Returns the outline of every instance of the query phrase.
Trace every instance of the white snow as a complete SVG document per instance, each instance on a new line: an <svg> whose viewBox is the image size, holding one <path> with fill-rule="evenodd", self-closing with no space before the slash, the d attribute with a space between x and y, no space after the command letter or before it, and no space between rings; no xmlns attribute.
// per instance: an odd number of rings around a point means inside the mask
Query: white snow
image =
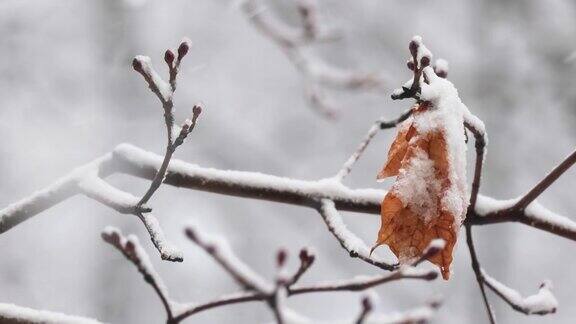
<svg viewBox="0 0 576 324"><path fill-rule="evenodd" d="M576 222L564 216L558 214L548 209L535 200L526 207L525 212L526 217L535 222L548 223L558 228L562 228L567 230L576 232ZM506 200L499 200L489 197L481 195L478 195L477 204L475 210L478 215L483 216L502 210L510 208L516 204L522 197Z"/></svg>
<svg viewBox="0 0 576 324"><path fill-rule="evenodd" d="M214 169L202 167L175 159L170 162L169 171L184 174L190 177L200 177L206 182L216 182L227 183L231 185L248 186L265 190L279 190L290 193L295 193L317 199L326 198L332 200L339 200L344 199L360 204L380 204L386 193L385 191L376 189L351 189L331 178L314 181L305 181L253 172ZM162 162L162 157L129 144L120 144L115 148L114 153L136 165L159 168Z"/></svg>
<svg viewBox="0 0 576 324"><path fill-rule="evenodd" d="M449 64L447 60L440 58L438 59L437 59L435 63L435 67L438 72L444 72L448 73L449 71Z"/></svg>
<svg viewBox="0 0 576 324"><path fill-rule="evenodd" d="M99 177L95 174L84 176L81 181L78 182L78 187L82 190L85 195L117 210L122 211L128 211L133 209L137 204L140 199L131 194L118 189L108 183Z"/></svg>
<svg viewBox="0 0 576 324"><path fill-rule="evenodd" d="M455 216L455 225L460 226L465 216L468 203L466 175L466 149L464 130L464 114L470 113L458 96L458 92L451 82L436 75L432 67L425 67L424 72L429 84L421 82L421 99L431 102L432 106L427 112L414 114L412 119L405 121L405 123L411 123L416 129L418 134L411 139L412 143L432 132L441 132L446 140L447 158L449 164L448 187L436 178L434 164L425 151L418 149L415 156L405 168L400 170L400 174L391 189L395 192L403 204L422 217L425 222L429 222L439 208L448 211ZM437 203L437 197L441 197L439 207Z"/></svg>
<svg viewBox="0 0 576 324"><path fill-rule="evenodd" d="M132 234L125 237L119 229L112 226L106 226L102 233L107 236L111 237L116 236L119 238L119 242L120 246L124 249L129 241L134 247L134 252L137 260L131 259L131 260L135 265L141 273L145 273L151 276L154 280L162 294L164 296L168 299L168 290L165 285L162 279L158 274L153 266L148 255L141 245L138 238Z"/></svg>
<svg viewBox="0 0 576 324"><path fill-rule="evenodd" d="M0 303L0 323L13 323L42 324L99 324L102 322L92 319L69 315L43 310L37 310L12 304Z"/></svg>
<svg viewBox="0 0 576 324"><path fill-rule="evenodd" d="M168 83L163 80L153 67L151 61L150 57L141 55L137 55L135 58L141 65L144 72L146 74L150 77L152 81L157 87L164 101L171 101L173 93L171 87Z"/></svg>
<svg viewBox="0 0 576 324"><path fill-rule="evenodd" d="M421 67L421 60L423 57L427 57L431 65L432 61L433 55L431 52L424 44L422 41L422 37L418 35L414 36L413 35L412 41L416 42L418 44L417 59L418 61L415 66L419 68Z"/></svg>
<svg viewBox="0 0 576 324"><path fill-rule="evenodd" d="M551 291L552 287L551 282L547 280L542 283L537 294L531 295L527 297L522 297L521 294L503 284L486 274L485 270L481 270L487 285L494 290L500 295L511 303L517 305L529 314L555 312L558 306L558 303Z"/></svg>
<svg viewBox="0 0 576 324"><path fill-rule="evenodd" d="M363 240L350 231L345 224L340 214L336 208L334 202L328 199L322 199L321 214L324 218L326 223L336 237L340 240L347 250L356 252L360 256L379 262L383 262L373 253L370 256L370 249Z"/></svg>
<svg viewBox="0 0 576 324"><path fill-rule="evenodd" d="M174 261L183 261L183 252L173 244L167 240L161 227L156 217L155 217L150 213L143 213L140 217L149 233L154 245L158 248L162 256L162 259Z"/></svg>

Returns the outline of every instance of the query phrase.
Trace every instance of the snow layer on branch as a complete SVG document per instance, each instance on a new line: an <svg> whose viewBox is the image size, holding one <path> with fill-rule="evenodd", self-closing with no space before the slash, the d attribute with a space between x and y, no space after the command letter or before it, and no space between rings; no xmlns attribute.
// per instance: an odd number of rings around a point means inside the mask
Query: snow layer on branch
<svg viewBox="0 0 576 324"><path fill-rule="evenodd" d="M241 187L248 186L256 188L280 190L288 193L292 192L315 199L327 198L333 200L344 197L358 204L380 204L386 192L382 190L372 189L350 189L341 183L330 178L316 181L305 181L263 174L256 172L250 172L227 170L222 170L202 167L179 160L171 160L169 168L170 172L180 173L192 177L199 177L208 182L214 181L215 182L227 183ZM120 144L115 148L114 153L135 164L144 167L150 167L159 168L162 162L162 157L150 152L145 151L130 144Z"/></svg>
<svg viewBox="0 0 576 324"><path fill-rule="evenodd" d="M191 224L187 227L194 232L198 241L204 246L209 246L213 252L209 252L214 255L216 259L223 263L225 268L229 268L240 277L256 288L256 290L263 292L270 293L274 290L273 286L237 257L226 240L225 238L206 234Z"/></svg>
<svg viewBox="0 0 576 324"><path fill-rule="evenodd" d="M345 247L347 250L356 252L360 256L377 261L381 261L376 257L370 255L370 249L365 242L348 229L344 222L333 201L324 199L326 200L322 200L322 204L321 208L322 214L328 226L334 234Z"/></svg>
<svg viewBox="0 0 576 324"><path fill-rule="evenodd" d="M0 323L26 323L33 324L31 323L46 324L101 324L97 320L53 312L50 311L38 310L11 304L6 304L0 303Z"/></svg>
<svg viewBox="0 0 576 324"><path fill-rule="evenodd" d="M83 190L84 194L113 208L119 210L129 211L137 205L139 198L138 198L131 194L118 189L108 183L96 175L95 174L84 177L84 179L78 183L79 188Z"/></svg>
<svg viewBox="0 0 576 324"><path fill-rule="evenodd" d="M534 201L527 206L524 212L526 216L535 221L552 224L554 227L563 228L572 231L576 231L576 222L564 216L558 214L546 208L537 201ZM489 197L481 195L478 195L477 204L475 210L478 215L483 216L513 207L520 199L520 197L507 200L499 200Z"/></svg>
<svg viewBox="0 0 576 324"><path fill-rule="evenodd" d="M117 237L119 240L118 242L120 246L118 246L107 239L105 240L121 250L122 253L126 254L125 250L129 242L134 248L134 256L127 256L136 266L143 275L151 275L162 295L168 297L168 290L162 279L156 271L148 255L142 247L137 236L132 234L125 237L119 229L112 226L107 226L102 232L103 236L113 239Z"/></svg>
<svg viewBox="0 0 576 324"><path fill-rule="evenodd" d="M156 217L149 213L145 213L140 216L146 228L150 235L151 239L153 243L158 249L161 253L162 259L166 260L175 261L183 261L183 252L177 247L172 243L167 240L163 231Z"/></svg>
<svg viewBox="0 0 576 324"><path fill-rule="evenodd" d="M551 291L552 287L551 281L547 280L542 283L537 294L531 295L527 297L522 297L520 293L496 280L488 275L483 269L482 272L484 279L488 286L510 303L519 307L528 314L543 314L555 312L558 306L558 303Z"/></svg>
<svg viewBox="0 0 576 324"><path fill-rule="evenodd" d="M417 35L412 38L412 41L418 44L417 57L417 61L419 62L415 62L417 67L421 68L421 59L426 56L429 60L429 62L432 62L433 55L430 50L426 47L422 41L422 37L418 35Z"/></svg>
<svg viewBox="0 0 576 324"><path fill-rule="evenodd" d="M145 74L149 76L151 80L157 87L164 101L169 101L172 97L172 92L171 88L169 84L163 80L153 67L151 61L150 57L141 55L137 55L134 59L140 63Z"/></svg>

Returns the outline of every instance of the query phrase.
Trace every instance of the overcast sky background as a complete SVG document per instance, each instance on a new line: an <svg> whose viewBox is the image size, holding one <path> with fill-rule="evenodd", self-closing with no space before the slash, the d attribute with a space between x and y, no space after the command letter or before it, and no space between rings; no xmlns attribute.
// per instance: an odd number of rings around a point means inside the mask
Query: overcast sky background
<svg viewBox="0 0 576 324"><path fill-rule="evenodd" d="M0 202L3 207L52 182L62 175L126 142L162 154L165 139L161 107L129 64L136 54L147 54L164 74L163 50L176 46L184 35L195 43L182 67L176 99L177 117L182 120L196 101L206 106L193 135L178 151L175 157L209 167L254 171L312 180L334 175L374 121L381 116L394 117L410 106L410 102L391 102L388 93L335 93L343 110L338 121L328 121L312 111L303 97L302 79L277 47L257 32L231 0L120 1L116 0L5 0L0 3ZM566 60L576 49L576 3L571 0L482 1L468 0L424 1L360 0L352 1L320 0L323 21L344 31L343 40L311 49L327 61L346 68L385 72L396 83L388 85L391 91L411 77L405 67L408 40L419 33L434 54L450 61L449 79L456 85L465 104L488 125L489 145L481 193L497 198L512 198L525 192L574 149L576 134L576 61ZM320 217L310 209L173 188L163 185L150 203L170 239L184 250L185 261L180 264L161 262L140 222L79 195L0 235L0 302L93 317L111 323L160 323L165 317L159 301L130 263L100 239L100 231L108 224L139 236L176 300L200 302L237 289L233 281L200 250L184 238L182 226L193 221L207 232L226 236L241 258L267 276L273 276L275 250L284 246L293 252L292 265L296 267L296 253L303 245L315 248L317 262L302 280L308 282L379 273L376 269L349 258L327 231ZM576 318L575 243L519 224L507 224L475 228L477 247L484 268L492 275L525 295L535 293L542 279L552 279L560 305L557 315L530 317L514 312L491 292L489 297L502 323L566 323ZM435 321L439 323L487 323L462 234L457 245L453 276L449 282L398 282L378 287L380 311L393 311L417 306L440 294L446 300ZM358 294L341 293L290 298L289 305L309 317L329 320L355 317L359 309ZM378 184L373 180L385 159L394 131L380 133L345 182L352 187L386 188L390 183ZM250 323L271 321L272 316L264 304L240 304L201 313L185 323ZM569 217L576 217L576 172L570 170L539 199L547 207ZM350 228L369 243L376 238L380 220L373 215L346 213L344 217ZM289 23L298 22L292 0L269 0L270 13ZM139 196L146 190L148 182L116 175L110 182Z"/></svg>

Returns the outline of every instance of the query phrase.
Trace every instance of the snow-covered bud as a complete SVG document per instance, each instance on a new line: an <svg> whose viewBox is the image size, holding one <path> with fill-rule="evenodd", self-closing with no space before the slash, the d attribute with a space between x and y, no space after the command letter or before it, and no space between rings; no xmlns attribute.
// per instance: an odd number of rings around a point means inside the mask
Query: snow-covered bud
<svg viewBox="0 0 576 324"><path fill-rule="evenodd" d="M410 41L409 45L409 49L412 56L415 57L417 56L418 49L419 47L419 43L415 40L414 39Z"/></svg>
<svg viewBox="0 0 576 324"><path fill-rule="evenodd" d="M186 137L187 136L189 131L192 124L192 120L188 119L187 118L181 126L180 135L178 136L182 137Z"/></svg>
<svg viewBox="0 0 576 324"><path fill-rule="evenodd" d="M421 67L426 67L430 65L430 57L428 56L423 56L420 61L421 65Z"/></svg>
<svg viewBox="0 0 576 324"><path fill-rule="evenodd" d="M409 70L414 71L414 67L415 68L413 60L412 59L407 61L407 66Z"/></svg>
<svg viewBox="0 0 576 324"><path fill-rule="evenodd" d="M197 116L196 117L201 114L202 110L202 108L200 104L196 104L192 109L193 116Z"/></svg>
<svg viewBox="0 0 576 324"><path fill-rule="evenodd" d="M142 62L137 58L139 57L135 57L132 62L132 66L134 70L140 73L143 73L143 67Z"/></svg>
<svg viewBox="0 0 576 324"><path fill-rule="evenodd" d="M168 49L165 53L164 58L165 62L171 67L173 66L174 58L175 60L175 54L171 51L173 50Z"/></svg>
<svg viewBox="0 0 576 324"><path fill-rule="evenodd" d="M181 60L188 52L190 48L190 41L187 39L183 39L183 40L179 46L178 49L178 59Z"/></svg>
<svg viewBox="0 0 576 324"><path fill-rule="evenodd" d="M442 78L446 78L448 74L449 69L449 65L447 61L443 59L437 59L435 63L434 70L437 75Z"/></svg>
<svg viewBox="0 0 576 324"><path fill-rule="evenodd" d="M288 255L286 250L284 249L280 249L277 253L276 260L277 266L280 268L284 266L287 260Z"/></svg>

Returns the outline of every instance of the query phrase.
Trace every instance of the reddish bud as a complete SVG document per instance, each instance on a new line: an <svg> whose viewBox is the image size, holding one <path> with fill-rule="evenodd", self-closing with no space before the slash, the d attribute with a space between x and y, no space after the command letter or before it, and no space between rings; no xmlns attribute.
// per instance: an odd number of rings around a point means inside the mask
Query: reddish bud
<svg viewBox="0 0 576 324"><path fill-rule="evenodd" d="M194 107L192 109L193 115L196 116L200 115L202 111L202 107L201 106L197 104L198 105L194 105Z"/></svg>
<svg viewBox="0 0 576 324"><path fill-rule="evenodd" d="M197 236L195 230L191 228L186 228L185 232L188 238L192 240L193 241L197 241Z"/></svg>
<svg viewBox="0 0 576 324"><path fill-rule="evenodd" d="M184 41L185 42L182 42L178 48L178 59L181 59L188 53L189 49L190 46L189 46L188 42Z"/></svg>
<svg viewBox="0 0 576 324"><path fill-rule="evenodd" d="M407 67L410 69L408 70L414 71L415 65L414 67L414 62L412 60L408 60L410 61L407 61Z"/></svg>
<svg viewBox="0 0 576 324"><path fill-rule="evenodd" d="M417 42L413 40L409 43L409 49L412 56L416 57L419 46L418 42Z"/></svg>
<svg viewBox="0 0 576 324"><path fill-rule="evenodd" d="M299 257L302 263L304 263L308 261L310 256L307 250L305 249L301 249L300 254L299 252Z"/></svg>
<svg viewBox="0 0 576 324"><path fill-rule="evenodd" d="M175 58L175 56L173 52L169 49L165 52L165 54L164 59L166 63L170 66L172 66L173 62Z"/></svg>
<svg viewBox="0 0 576 324"><path fill-rule="evenodd" d="M365 297L362 298L362 305L363 309L367 311L371 311L373 306L371 301L370 298L365 296Z"/></svg>
<svg viewBox="0 0 576 324"><path fill-rule="evenodd" d="M288 256L287 251L283 249L280 249L277 254L276 261L277 262L277 266L280 267L284 266Z"/></svg>
<svg viewBox="0 0 576 324"><path fill-rule="evenodd" d="M430 65L430 57L426 56L423 56L420 61L422 67L426 67Z"/></svg>
<svg viewBox="0 0 576 324"><path fill-rule="evenodd" d="M142 73L143 69L142 63L136 58L134 58L132 62L132 66L135 71Z"/></svg>
<svg viewBox="0 0 576 324"><path fill-rule="evenodd" d="M443 78L447 78L447 72L443 70L439 70L437 71L436 72L437 76Z"/></svg>

